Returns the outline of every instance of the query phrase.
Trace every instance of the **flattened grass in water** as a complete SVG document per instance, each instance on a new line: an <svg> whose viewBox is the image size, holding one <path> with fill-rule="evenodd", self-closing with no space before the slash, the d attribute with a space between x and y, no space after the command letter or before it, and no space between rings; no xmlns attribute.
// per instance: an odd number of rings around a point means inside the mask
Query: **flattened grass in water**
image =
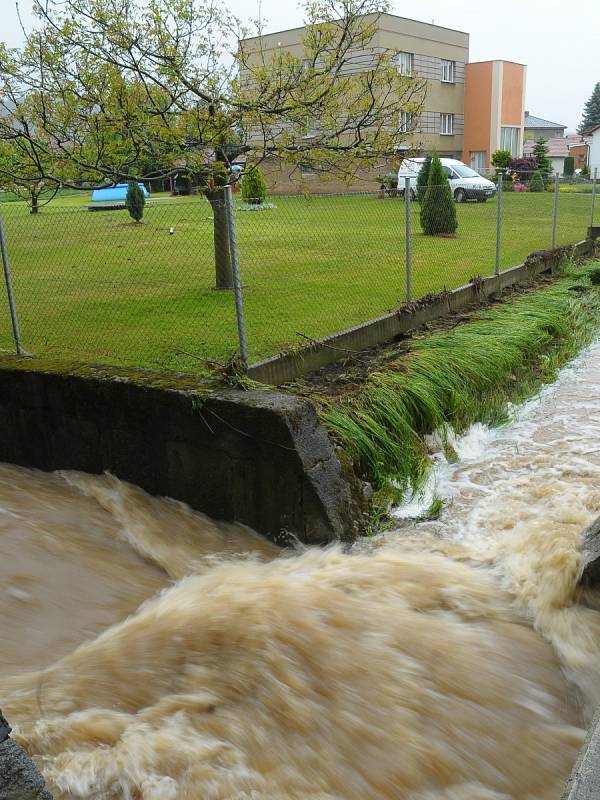
<svg viewBox="0 0 600 800"><path fill-rule="evenodd" d="M557 283L482 312L472 321L460 327L413 341L409 353L387 363L385 369L372 373L358 391L346 399L327 404L322 410L322 418L353 460L356 470L384 495L393 480L402 492L422 486L430 465L424 438L426 434L451 428L459 432L475 421L498 425L508 420L508 402L518 402L533 394L543 384L553 380L559 367L591 341L600 324L600 296L589 280L595 268L570 269Z"/></svg>

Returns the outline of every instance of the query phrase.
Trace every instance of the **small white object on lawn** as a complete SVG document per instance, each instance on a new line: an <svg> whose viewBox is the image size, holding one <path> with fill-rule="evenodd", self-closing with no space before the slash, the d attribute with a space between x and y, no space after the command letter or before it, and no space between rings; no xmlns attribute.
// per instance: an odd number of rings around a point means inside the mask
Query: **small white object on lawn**
<svg viewBox="0 0 600 800"><path fill-rule="evenodd" d="M170 227L169 230L169 234L174 234L175 230L174 227Z"/></svg>

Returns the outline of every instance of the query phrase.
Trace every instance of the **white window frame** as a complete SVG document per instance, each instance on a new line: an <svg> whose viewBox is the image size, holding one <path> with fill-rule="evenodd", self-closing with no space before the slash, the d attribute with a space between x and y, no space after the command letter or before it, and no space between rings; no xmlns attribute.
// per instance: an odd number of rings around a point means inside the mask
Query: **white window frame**
<svg viewBox="0 0 600 800"><path fill-rule="evenodd" d="M500 149L505 150L509 150L515 159L520 156L521 143L520 138L520 127L516 126L501 126L501 138L500 140L501 144ZM507 142L505 132L510 132L510 138L508 144Z"/></svg>
<svg viewBox="0 0 600 800"><path fill-rule="evenodd" d="M471 162L470 167L476 171L480 171L486 169L486 161L487 151L471 151L470 155L471 157Z"/></svg>
<svg viewBox="0 0 600 800"><path fill-rule="evenodd" d="M448 83L455 83L456 69L456 62L444 59L441 59L441 82Z"/></svg>
<svg viewBox="0 0 600 800"><path fill-rule="evenodd" d="M441 112L440 115L440 135L446 136L450 136L454 135L454 114Z"/></svg>
<svg viewBox="0 0 600 800"><path fill-rule="evenodd" d="M401 133L406 133L410 131L413 126L414 122L414 115L412 112L400 111L400 120L399 129Z"/></svg>
<svg viewBox="0 0 600 800"><path fill-rule="evenodd" d="M397 54L396 60L398 73L404 76L411 76L414 68L414 54L402 51Z"/></svg>

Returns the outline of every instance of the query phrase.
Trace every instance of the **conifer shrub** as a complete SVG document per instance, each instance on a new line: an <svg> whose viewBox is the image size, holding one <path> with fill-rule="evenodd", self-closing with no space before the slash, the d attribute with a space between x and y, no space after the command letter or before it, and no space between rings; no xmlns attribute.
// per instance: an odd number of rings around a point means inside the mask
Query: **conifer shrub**
<svg viewBox="0 0 600 800"><path fill-rule="evenodd" d="M125 205L132 219L137 223L141 222L143 216L146 199L143 191L137 182L133 182L128 183L128 187L125 201Z"/></svg>
<svg viewBox="0 0 600 800"><path fill-rule="evenodd" d="M529 187L531 192L545 192L545 186L542 173L538 170L533 173Z"/></svg>
<svg viewBox="0 0 600 800"><path fill-rule="evenodd" d="M450 185L442 167L439 157L434 153L432 158L427 189L421 206L420 219L423 232L428 235L454 234L458 226L455 204Z"/></svg>
<svg viewBox="0 0 600 800"><path fill-rule="evenodd" d="M417 178L417 198L418 202L422 203L427 189L432 158L431 155L427 155L419 171Z"/></svg>
<svg viewBox="0 0 600 800"><path fill-rule="evenodd" d="M258 167L254 166L249 168L244 174L242 178L241 187L242 199L247 203L251 205L261 205L266 198L266 183L261 171Z"/></svg>
<svg viewBox="0 0 600 800"><path fill-rule="evenodd" d="M575 171L575 160L573 156L567 156L564 160L563 172L564 176L569 177L573 176Z"/></svg>

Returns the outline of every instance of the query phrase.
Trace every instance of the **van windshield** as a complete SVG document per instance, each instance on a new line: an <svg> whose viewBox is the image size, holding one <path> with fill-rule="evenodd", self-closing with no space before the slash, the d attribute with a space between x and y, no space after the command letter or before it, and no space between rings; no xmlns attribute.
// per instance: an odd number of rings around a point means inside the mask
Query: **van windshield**
<svg viewBox="0 0 600 800"><path fill-rule="evenodd" d="M452 168L460 177L467 178L482 177L476 171L470 168L463 164L452 164Z"/></svg>

